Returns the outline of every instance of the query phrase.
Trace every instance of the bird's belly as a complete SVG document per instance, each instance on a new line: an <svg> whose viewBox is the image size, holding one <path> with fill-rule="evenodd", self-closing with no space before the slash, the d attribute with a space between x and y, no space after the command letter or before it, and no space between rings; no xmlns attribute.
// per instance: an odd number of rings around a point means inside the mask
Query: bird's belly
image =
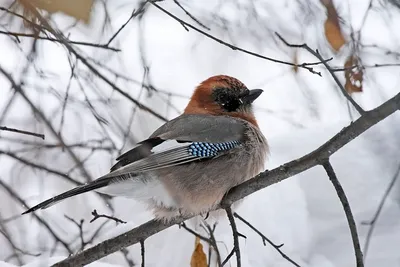
<svg viewBox="0 0 400 267"><path fill-rule="evenodd" d="M180 166L176 166L159 170L157 173L164 185L164 188L169 192L175 203L179 208L188 213L198 214L207 211L220 202L229 189L252 177L254 173L249 171L251 160L248 158L238 157L225 159L221 157L208 162L196 162Z"/></svg>

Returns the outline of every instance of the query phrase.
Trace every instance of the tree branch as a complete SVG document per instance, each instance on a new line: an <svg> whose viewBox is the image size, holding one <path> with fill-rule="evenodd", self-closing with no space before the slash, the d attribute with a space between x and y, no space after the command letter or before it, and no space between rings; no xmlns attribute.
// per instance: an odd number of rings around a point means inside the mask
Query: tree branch
<svg viewBox="0 0 400 267"><path fill-rule="evenodd" d="M61 243L66 250L67 250L69 254L72 254L73 252L68 243L61 238L50 226L46 221L37 215L33 213L33 217L39 221L48 231L54 238L57 242ZM0 179L0 186L4 188L11 196L23 206L26 207L27 205L23 199L18 195L14 192L15 191Z"/></svg>
<svg viewBox="0 0 400 267"><path fill-rule="evenodd" d="M266 243L264 242L268 242L273 248L277 250L280 255L285 259L297 267L302 267L299 265L293 260L283 252L282 252L280 248L284 245L283 244L277 245L274 243L263 234L255 227L242 217L238 214L235 211L234 216L237 218L247 225L249 227L261 237L264 245L265 247Z"/></svg>
<svg viewBox="0 0 400 267"><path fill-rule="evenodd" d="M16 129L15 128L11 128L4 126L0 126L0 130L14 132L22 134L29 135L33 136L38 137L44 140L45 139L45 135L44 134L40 134L28 131Z"/></svg>
<svg viewBox="0 0 400 267"><path fill-rule="evenodd" d="M118 218L111 216L102 214L98 214L96 209L94 209L91 214L93 215L93 217L90 221L90 223L91 223L98 219L99 218L107 218L107 219L115 221L117 224L120 223L126 224L126 222Z"/></svg>
<svg viewBox="0 0 400 267"><path fill-rule="evenodd" d="M345 145L376 124L389 116L399 109L400 105L400 93L378 107L370 111L365 112L362 116L343 129L324 144L312 152L300 158L287 163L270 171L265 171L259 174L255 177L233 188L226 196L220 205L214 209L217 209L231 205L234 202L262 189L286 179L302 172L322 163L333 154ZM78 254L72 256L52 266L76 266L88 264L117 251L121 249L135 244L151 236L176 224L179 224L192 217L184 217L178 216L165 223L155 220L151 220L125 233L105 241Z"/></svg>
<svg viewBox="0 0 400 267"><path fill-rule="evenodd" d="M4 31L0 30L0 34L12 36L16 38L23 37L27 38L31 38L48 41L59 43L63 43L63 41L56 38L47 37L39 36L36 34L24 33L16 32ZM71 44L77 45L86 46L97 48L110 50L116 52L120 52L121 50L117 48L111 47L107 44L99 44L86 42L80 41L73 41L69 40L68 42Z"/></svg>
<svg viewBox="0 0 400 267"><path fill-rule="evenodd" d="M364 222L361 224L365 224L370 225L367 234L363 249L364 253L364 261L367 257L369 246L372 236L374 230L385 203L391 191L399 177L400 171L400 164L399 166L392 178L386 190L372 219L368 222Z"/></svg>
<svg viewBox="0 0 400 267"><path fill-rule="evenodd" d="M352 239L356 258L357 267L362 267L364 266L362 253L358 236L356 224L347 198L345 193L338 179L332 166L328 160L322 164L330 180L335 188L337 194L343 207L348 223L351 234Z"/></svg>
<svg viewBox="0 0 400 267"><path fill-rule="evenodd" d="M233 239L234 246L233 250L235 251L237 263L237 267L241 267L241 258L239 242L239 234L236 225L234 217L232 211L231 207L226 207L225 210L232 229Z"/></svg>
<svg viewBox="0 0 400 267"><path fill-rule="evenodd" d="M305 63L300 64L296 64L264 56L254 52L235 46L220 39L186 22L174 15L157 4L153 1L150 1L150 3L163 12L172 18L177 21L187 30L190 28L207 37L210 39L215 41L234 50L250 55L270 61L277 63L305 69L309 71L314 74L321 76L321 73L316 71L310 66L315 65L322 64L327 61L332 60L332 58L324 60L325 59L321 59L321 62Z"/></svg>
<svg viewBox="0 0 400 267"><path fill-rule="evenodd" d="M365 112L349 94L339 80L336 75L334 70L332 70L332 69L326 61L324 61L318 50L315 51L309 47L306 43L298 45L299 44L291 44L286 41L279 33L275 32L277 36L283 43L289 47L298 48L302 48L306 50L311 54L317 58L318 58L328 71L334 80L337 85L339 86L340 90L344 96L354 107L359 113L361 115Z"/></svg>

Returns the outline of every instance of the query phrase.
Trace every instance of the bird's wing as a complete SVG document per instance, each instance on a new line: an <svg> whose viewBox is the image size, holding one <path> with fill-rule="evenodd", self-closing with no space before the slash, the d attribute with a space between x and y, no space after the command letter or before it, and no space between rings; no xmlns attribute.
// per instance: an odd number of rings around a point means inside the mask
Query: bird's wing
<svg viewBox="0 0 400 267"><path fill-rule="evenodd" d="M31 208L23 213L28 213L35 210L49 207L62 200L82 193L101 188L115 182L132 179L139 173L182 164L198 160L205 160L222 155L234 148L241 146L246 128L245 122L231 117L206 115L192 115L184 114L166 123L158 129L147 139L141 142L135 147L117 158L118 162L111 168L111 172L91 182L73 189L43 202Z"/></svg>
<svg viewBox="0 0 400 267"><path fill-rule="evenodd" d="M242 140L246 127L243 121L235 119L231 117L223 116L201 115L194 115L184 114L164 124L151 135L150 138L139 143L132 149L126 152L117 158L117 163L111 168L111 172L116 170L131 163L147 158L156 153L164 152L166 150L172 150L179 147L184 147L189 145L194 142L222 143Z"/></svg>

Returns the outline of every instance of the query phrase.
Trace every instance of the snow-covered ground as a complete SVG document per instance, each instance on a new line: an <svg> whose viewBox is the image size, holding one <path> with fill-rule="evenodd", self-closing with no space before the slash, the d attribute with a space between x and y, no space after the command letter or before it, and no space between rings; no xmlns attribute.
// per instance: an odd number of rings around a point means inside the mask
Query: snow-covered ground
<svg viewBox="0 0 400 267"><path fill-rule="evenodd" d="M289 67L257 58L232 50L202 36L192 30L188 32L178 23L152 6L141 23L142 33L136 20L128 25L114 43L122 49L117 56L109 57L110 52L86 47L79 49L120 73L139 82L138 84L114 78L105 71L106 75L126 92L171 119L183 110L194 87L207 77L219 74L231 75L241 80L250 88L261 88L265 91L255 103L258 121L269 142L271 153L265 168L270 169L310 152L328 140L351 121L346 102L328 73L321 66L322 78L300 68L297 74ZM355 266L354 252L345 216L337 196L322 167L315 168L251 195L239 207L237 212L277 244L284 243L282 250L303 267L334 267ZM212 12L218 12L235 23L230 35L224 34L217 20L209 24L213 34L236 45L274 58L291 61L294 51L273 40L273 31L278 31L289 41L295 43L307 42L310 47L319 49L324 57L335 57L330 64L341 67L349 52L346 46L335 56L324 40L323 31L324 10L317 0L308 2L314 15L299 13L299 3L292 4L288 1L254 1L260 18L243 16L244 9L226 3L221 10L216 9L217 1L208 0L190 3L190 10L201 20L207 22ZM362 247L369 227L361 223L372 218L387 187L400 165L400 114L395 114L372 128L332 156L332 163L348 197L356 220ZM98 93L115 99L107 103L94 102L96 109L108 122L104 130L94 119L86 106L75 105L67 106L62 135L68 143L99 139L107 133L119 149L123 144L120 128L129 128L132 105L97 78L93 78ZM54 91L64 97L70 75L70 68L67 54L61 45L42 41L38 47L39 54L36 65L52 75L40 78L32 69L25 75L26 93L52 121L55 128L59 128L61 117L56 111L61 107ZM0 156L0 179L12 187L30 206L73 186L55 175L25 167L9 157ZM111 209L94 193L86 193L38 213L64 241L75 240L79 233L78 228L63 216L67 215L77 221L84 219L85 236L89 238L103 222L98 220L89 225L92 209L111 215ZM385 267L400 266L399 182L388 198L373 235L366 261L368 267ZM51 254L54 240L33 216L25 215L3 224L17 246L32 253L42 253L40 257L22 256L25 267L48 266L69 255L61 245ZM188 266L194 247L194 237L176 225L146 240L146 267L165 266ZM353 96L364 109L372 109L399 92L399 67L365 69L364 92ZM370 12L362 32L362 43L376 44L398 52L399 32L395 30L400 18L399 9L390 11L375 10ZM268 245L264 246L260 237L238 220L239 231L248 238L240 240L243 266L293 266ZM114 216L129 222L122 225L107 223L92 245L124 232L152 218L140 203L122 198L113 198ZM1 125L46 133L46 142L55 143L56 139L42 121L34 122L32 112L21 98L17 100ZM58 149L38 151L21 154L25 158L65 173L76 165L67 154ZM0 36L0 51L6 51L0 59L0 66L12 73L17 81L26 62L24 55L7 36ZM163 122L138 109L130 128L133 139L124 146L123 152L135 142L145 138ZM357 30L368 5L368 0L336 1L343 19ZM93 177L106 173L118 154L98 150L84 164ZM142 92L140 85L143 75L139 44L142 40L146 63L150 66L151 83L171 93L169 100L178 110L169 108L165 101L167 94ZM109 6L114 30L106 30L107 37L127 20L137 3L117 1ZM19 214L26 209L5 191L0 189L0 221ZM232 249L232 232L226 218L221 218L216 229L216 236L223 259ZM93 42L99 32L94 21L89 29L81 26L76 30L69 30L72 39ZM378 52L361 52L364 64L369 65L393 62L393 58ZM116 253L88 266L128 266L121 253ZM16 137L13 133L0 132L0 150L14 151L25 147L2 137ZM2 110L13 92L6 80L1 76L0 110ZM0 260L5 260L12 252L7 240L0 234ZM140 247L136 245L129 248L129 256L136 264L140 264ZM188 21L192 21L172 3L159 4ZM85 99L77 83L72 83L69 95L80 100ZM298 50L299 62L316 61L307 52ZM76 154L82 159L91 154L89 150L75 149ZM71 21L61 16L56 18L61 28ZM15 259L0 266L20 266ZM92 88L85 92L92 98L98 97ZM80 177L79 169L69 173L74 179ZM29 42L25 39L21 46L29 52ZM75 250L81 246L77 239L71 247ZM193 220L191 226L200 232L197 221ZM41 142L32 137L21 137L25 140ZM247 8L251 1L239 1ZM230 262L230 266L237 266L234 258ZM88 71L79 63L78 68ZM95 21L102 20L99 14Z"/></svg>

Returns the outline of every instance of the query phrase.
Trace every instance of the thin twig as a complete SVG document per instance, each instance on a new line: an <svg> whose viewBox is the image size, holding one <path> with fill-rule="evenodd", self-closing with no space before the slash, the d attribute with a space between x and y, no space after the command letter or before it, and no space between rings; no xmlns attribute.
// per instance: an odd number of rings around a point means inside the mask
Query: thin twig
<svg viewBox="0 0 400 267"><path fill-rule="evenodd" d="M34 213L33 216L36 220L43 225L54 238L56 241L62 244L69 254L72 254L73 252L68 243L61 239L61 238L50 226L46 221ZM8 193L8 194L12 196L14 200L15 200L25 207L28 205L26 203L12 188L2 181L1 176L0 178L0 186L2 186Z"/></svg>
<svg viewBox="0 0 400 267"><path fill-rule="evenodd" d="M82 251L88 243L84 241L84 236L83 227L84 219L81 219L78 224L78 222L72 218L64 214L64 217L70 221L78 227L79 231L79 235L81 246L79 250Z"/></svg>
<svg viewBox="0 0 400 267"><path fill-rule="evenodd" d="M306 43L302 44L291 44L286 41L279 33L275 32L277 36L283 43L289 47L298 48L302 48L306 50L321 61L321 62L325 67L331 75L334 80L339 87L341 91L344 96L354 107L360 114L361 115L365 113L365 112L349 94L341 83L337 77L335 73L326 61L323 61L323 59L318 50L315 51L309 47Z"/></svg>
<svg viewBox="0 0 400 267"><path fill-rule="evenodd" d="M400 171L400 164L399 166L392 178L386 190L385 191L383 196L375 213L372 219L368 222L364 222L361 224L366 224L370 225L367 234L363 249L364 255L364 262L366 259L367 255L369 247L369 246L372 236L374 230L380 215L383 209L385 203L391 191L399 177Z"/></svg>
<svg viewBox="0 0 400 267"><path fill-rule="evenodd" d="M107 215L102 214L98 214L96 209L94 209L91 214L94 216L90 221L90 223L91 223L100 218L105 218L115 221L117 223L121 223L126 224L127 222L115 217Z"/></svg>
<svg viewBox="0 0 400 267"><path fill-rule="evenodd" d="M346 216L351 234L352 239L355 253L357 267L364 267L363 257L361 249L355 221L348 200L344 191L341 185L329 160L327 160L322 164L328 176L334 187L342 205Z"/></svg>
<svg viewBox="0 0 400 267"><path fill-rule="evenodd" d="M144 12L144 4L147 2L144 2L138 10L137 13L135 9L133 10L131 15L128 19L113 35L109 40L107 43L108 46L117 36L126 26L133 18L140 14Z"/></svg>
<svg viewBox="0 0 400 267"><path fill-rule="evenodd" d="M16 83L11 74L4 70L4 69L1 65L0 68L0 73L2 73L8 80L13 88L28 104L34 113L40 117L49 129L54 136L57 137L60 142L77 165L80 161L76 154L68 147L66 146L64 141L62 137L58 134L51 123L46 117L43 112L38 109L33 103L24 91L22 87ZM91 180L90 175L82 165L80 169L85 178L89 181Z"/></svg>
<svg viewBox="0 0 400 267"><path fill-rule="evenodd" d="M207 223L204 221L205 226L207 230L210 237L210 241L212 242L212 247L214 248L217 258L217 264L218 266L222 266L221 259L220 251L219 250L215 236L216 223L215 222L212 228L208 223ZM210 255L209 261L211 260L211 256Z"/></svg>
<svg viewBox="0 0 400 267"><path fill-rule="evenodd" d="M232 230L233 237L234 249L236 256L237 263L237 267L241 267L241 256L239 242L239 234L236 225L235 220L233 215L232 210L230 206L229 206L225 208L226 213L231 226Z"/></svg>
<svg viewBox="0 0 400 267"><path fill-rule="evenodd" d="M17 38L22 37L29 38L33 38L41 40L49 41L59 43L63 43L63 41L56 38L46 37L36 35L38 34L22 33L16 32L4 31L0 30L0 34L12 36ZM116 52L120 52L121 50L120 49L108 46L110 44L99 44L86 42L80 41L74 41L68 40L68 43L76 45L87 46L97 48L110 50Z"/></svg>
<svg viewBox="0 0 400 267"><path fill-rule="evenodd" d="M16 129L15 128L11 128L4 126L0 126L0 130L14 132L22 134L29 135L33 136L38 137L44 140L45 139L45 135L44 134L40 134L28 131Z"/></svg>
<svg viewBox="0 0 400 267"><path fill-rule="evenodd" d="M18 161L27 166L53 174L61 177L67 180L77 186L82 185L82 183L74 179L68 175L56 169L52 169L46 166L35 163L28 160L15 154L16 153L0 150L0 155L5 155Z"/></svg>
<svg viewBox="0 0 400 267"><path fill-rule="evenodd" d="M230 259L234 254L235 253L235 249L233 248L229 254L227 256L224 261L223 261L221 266L224 267L222 266L226 266L225 265Z"/></svg>
<svg viewBox="0 0 400 267"><path fill-rule="evenodd" d="M321 62L310 63L296 64L264 56L254 52L235 46L216 37L208 33L203 31L196 27L184 21L163 8L157 4L153 2L149 2L152 4L160 10L169 16L177 21L186 28L190 28L213 40L234 50L238 51L260 58L277 63L278 63L291 66L295 66L297 67L306 69L312 73L321 76L321 72L316 72L313 68L308 66L314 65L323 64L324 59L321 59Z"/></svg>
<svg viewBox="0 0 400 267"><path fill-rule="evenodd" d="M123 248L122 250L121 248L121 253L122 253L129 267L134 267L136 265L132 259L130 258L129 257L129 250L127 248Z"/></svg>
<svg viewBox="0 0 400 267"><path fill-rule="evenodd" d="M183 228L190 233L209 244L209 247L214 249L217 255L217 260L218 266L221 266L221 259L219 250L217 244L214 234L215 228L215 224L213 228L212 228L207 224L206 223L206 228L202 228L209 232L210 238L204 236L198 233L186 226L186 225L183 221L182 223L178 225ZM209 259L210 261L210 256Z"/></svg>
<svg viewBox="0 0 400 267"><path fill-rule="evenodd" d="M198 233L186 226L186 225L183 221L182 223L178 225L190 233L202 240L208 243L211 243L211 239L208 238Z"/></svg>
<svg viewBox="0 0 400 267"><path fill-rule="evenodd" d="M189 12L178 2L180 1L174 0L175 4L179 7L194 21L200 26L208 30L210 30L210 28L206 26L202 23Z"/></svg>
<svg viewBox="0 0 400 267"><path fill-rule="evenodd" d="M288 256L280 249L283 245L283 244L276 245L275 243L274 243L263 234L256 228L246 220L238 214L235 211L234 216L237 218L247 225L249 227L261 237L264 245L265 247L266 243L264 242L268 242L273 248L277 250L280 255L285 259L294 265L298 267L302 267L298 264Z"/></svg>

